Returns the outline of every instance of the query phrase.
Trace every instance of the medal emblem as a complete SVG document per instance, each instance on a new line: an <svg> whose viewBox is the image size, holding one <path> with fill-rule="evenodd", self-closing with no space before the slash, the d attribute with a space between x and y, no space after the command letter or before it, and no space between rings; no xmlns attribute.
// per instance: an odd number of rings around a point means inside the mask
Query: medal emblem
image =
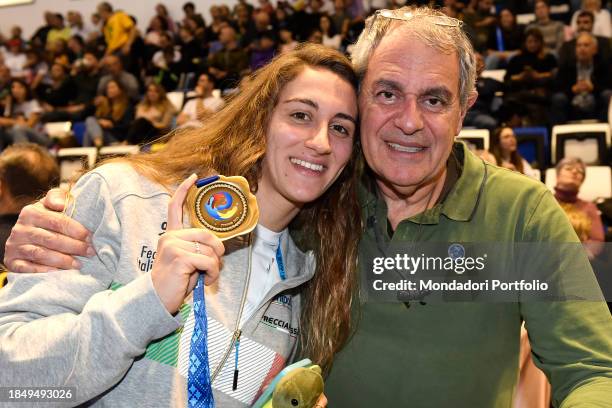
<svg viewBox="0 0 612 408"><path fill-rule="evenodd" d="M250 191L248 183L243 177L235 176L236 177L214 176L209 178L198 180L188 193L187 199L192 226L207 229L214 233L223 240L247 233L253 230L257 223L259 213L256 199Z"/></svg>

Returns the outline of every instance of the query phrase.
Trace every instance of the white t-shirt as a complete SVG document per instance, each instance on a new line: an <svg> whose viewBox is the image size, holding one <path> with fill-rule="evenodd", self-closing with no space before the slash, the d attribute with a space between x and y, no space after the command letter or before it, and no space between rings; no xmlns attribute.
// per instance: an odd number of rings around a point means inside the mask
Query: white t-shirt
<svg viewBox="0 0 612 408"><path fill-rule="evenodd" d="M9 117L15 118L19 116L24 116L25 119L29 119L32 114L37 113L41 113L42 109L39 103L34 99L16 104L11 109L7 106L5 109L4 116Z"/></svg>
<svg viewBox="0 0 612 408"><path fill-rule="evenodd" d="M252 264L251 275L248 287L246 304L241 319L241 325L249 319L255 312L259 305L273 286L282 280L276 257L276 253L280 243L281 252L286 253L288 234L287 228L280 232L274 232L258 224L255 229L252 251ZM282 263L286 263L284 257Z"/></svg>
<svg viewBox="0 0 612 408"><path fill-rule="evenodd" d="M4 64L10 71L12 77L23 77L25 74L24 66L25 66L27 62L27 58L25 53L20 53L14 54L7 51L4 55Z"/></svg>
<svg viewBox="0 0 612 408"><path fill-rule="evenodd" d="M187 122L183 124L183 127L198 127L202 126L202 123L198 121L197 110L197 106L198 98L188 100L181 111L181 115L185 114L188 118ZM223 107L225 103L222 97L211 96L203 99L202 102L204 108L213 112L217 112Z"/></svg>

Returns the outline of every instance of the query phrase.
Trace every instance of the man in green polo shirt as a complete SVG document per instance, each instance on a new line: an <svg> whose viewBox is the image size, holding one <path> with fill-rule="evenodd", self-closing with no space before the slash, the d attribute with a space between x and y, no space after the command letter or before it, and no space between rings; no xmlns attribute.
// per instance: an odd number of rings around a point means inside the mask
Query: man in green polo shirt
<svg viewBox="0 0 612 408"><path fill-rule="evenodd" d="M568 221L545 186L519 174L487 164L454 141L466 112L476 99L474 53L458 22L430 9L404 9L379 12L369 19L351 57L362 80L360 89L361 139L368 167L361 190L365 226L359 252L362 274L372 274L372 258L388 256L388 248L408 248L419 242L464 243L477 242L558 243L578 241ZM338 355L326 384L326 393L333 407L510 407L517 378L520 328L523 320L529 333L535 361L552 382L554 406L612 406L612 321L604 302L466 302L434 303L422 302L377 302L362 285L357 330L348 345ZM581 279L596 283L585 256L559 260L561 269L572 267Z"/></svg>
<svg viewBox="0 0 612 408"><path fill-rule="evenodd" d="M371 273L371 258L385 256L388 248L427 242L456 243L483 242L552 243L579 242L565 217L545 187L518 174L485 163L454 141L466 112L477 97L474 87L476 73L473 51L458 21L428 9L405 9L381 11L369 20L352 56L362 79L360 101L362 146L368 169L364 170L361 195L365 225L360 248L360 264L365 275ZM356 303L357 326L355 334L336 360L325 388L332 407L510 407L517 378L520 327L524 320L530 335L535 362L546 372L552 384L554 405L608 407L612 398L612 320L603 302L464 302L438 303L411 301L401 297L396 302L379 302L367 296L368 288L362 287ZM581 281L596 285L586 257L567 255L556 260L560 271L572 270ZM46 216L31 222L58 232L58 217ZM41 267L24 260L11 261L11 269L35 270ZM75 240L71 252L84 251ZM494 254L498 258L509 257L505 254Z"/></svg>

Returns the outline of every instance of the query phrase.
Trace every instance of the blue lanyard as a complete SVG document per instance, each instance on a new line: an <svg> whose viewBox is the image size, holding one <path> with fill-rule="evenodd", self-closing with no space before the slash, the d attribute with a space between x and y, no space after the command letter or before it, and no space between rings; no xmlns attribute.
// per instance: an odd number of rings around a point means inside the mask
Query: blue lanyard
<svg viewBox="0 0 612 408"><path fill-rule="evenodd" d="M204 281L203 274L200 274L193 292L194 327L191 342L189 362L188 381L188 408L213 408L215 406L210 376L209 359L207 345L207 324L206 307L204 295Z"/></svg>
<svg viewBox="0 0 612 408"><path fill-rule="evenodd" d="M284 266L282 253L281 246L281 240L279 236L279 243L276 252L276 260L279 271L279 273L281 280L285 280L286 278L285 268Z"/></svg>
<svg viewBox="0 0 612 408"><path fill-rule="evenodd" d="M187 392L188 390L188 408L214 408L215 405L210 374L207 338L207 319L205 298L204 291L204 278L202 273L200 273L195 287L193 291L194 326L190 346L189 366ZM214 176L203 179L197 180L196 186L201 187L219 179L219 176Z"/></svg>

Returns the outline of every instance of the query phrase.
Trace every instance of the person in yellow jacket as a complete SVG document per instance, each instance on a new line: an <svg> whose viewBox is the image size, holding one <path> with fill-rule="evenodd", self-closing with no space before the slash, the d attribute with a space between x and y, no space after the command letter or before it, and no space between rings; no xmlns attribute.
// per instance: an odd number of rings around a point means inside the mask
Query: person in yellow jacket
<svg viewBox="0 0 612 408"><path fill-rule="evenodd" d="M97 11L104 22L103 31L107 46L106 55L110 55L119 51L125 55L129 54L132 43L136 36L136 27L133 20L124 11L114 11L112 6L107 2L103 2L97 5Z"/></svg>

